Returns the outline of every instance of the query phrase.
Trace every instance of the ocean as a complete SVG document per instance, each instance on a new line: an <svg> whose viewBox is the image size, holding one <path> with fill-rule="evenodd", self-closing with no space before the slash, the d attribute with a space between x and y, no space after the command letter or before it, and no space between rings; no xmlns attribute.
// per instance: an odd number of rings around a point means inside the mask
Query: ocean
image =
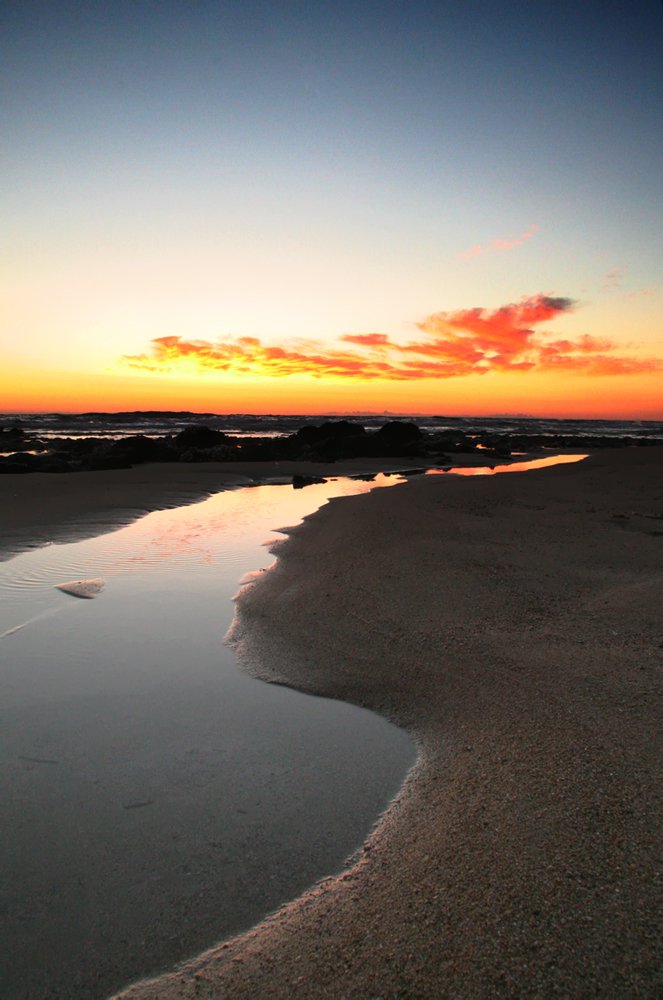
<svg viewBox="0 0 663 1000"><path fill-rule="evenodd" d="M403 414L334 414L322 415L300 414L231 414L197 413L186 411L128 411L112 413L98 412L76 413L32 413L0 414L0 428L18 427L31 436L35 435L45 440L96 438L116 439L138 434L153 438L167 437L193 425L205 426L237 437L270 438L289 436L306 424L318 424L330 420L349 420L362 426L370 432L393 420L415 422L424 433L461 432L469 436L497 435L601 438L616 439L632 439L634 443L663 438L663 421L563 419L504 415L485 417Z"/></svg>

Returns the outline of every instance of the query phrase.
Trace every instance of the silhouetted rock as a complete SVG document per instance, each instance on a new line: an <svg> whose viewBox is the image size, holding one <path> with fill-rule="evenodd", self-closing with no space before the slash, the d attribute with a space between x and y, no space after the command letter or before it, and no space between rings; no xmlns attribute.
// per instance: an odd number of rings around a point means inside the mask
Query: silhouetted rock
<svg viewBox="0 0 663 1000"><path fill-rule="evenodd" d="M31 453L18 451L14 453L11 457L16 463L30 467L35 468L40 464L39 456Z"/></svg>
<svg viewBox="0 0 663 1000"><path fill-rule="evenodd" d="M378 445L377 454L394 456L420 454L423 440L423 436L418 426L412 422L404 421L390 421L381 426L373 437Z"/></svg>
<svg viewBox="0 0 663 1000"><path fill-rule="evenodd" d="M180 452L178 457L180 462L222 462L237 461L243 455L238 450L236 445L229 444L210 448L188 448Z"/></svg>
<svg viewBox="0 0 663 1000"><path fill-rule="evenodd" d="M462 431L458 430L446 430L433 436L430 443L434 448L452 452L458 451L465 452L472 452L476 450L475 441Z"/></svg>
<svg viewBox="0 0 663 1000"><path fill-rule="evenodd" d="M212 429L206 426L189 426L174 436L174 444L179 448L193 448L204 449L209 448L223 444L228 441L228 436L223 432Z"/></svg>
<svg viewBox="0 0 663 1000"><path fill-rule="evenodd" d="M306 425L297 431L295 437L309 444L316 444L322 441L339 440L367 435L363 426L346 420L339 421L327 421L319 425Z"/></svg>
<svg viewBox="0 0 663 1000"><path fill-rule="evenodd" d="M25 464L19 462L15 462L13 456L8 458L4 457L0 457L0 474L28 473L35 470L33 468Z"/></svg>
<svg viewBox="0 0 663 1000"><path fill-rule="evenodd" d="M325 421L320 425L307 425L299 429L290 441L294 441L298 447L297 454L292 457L308 460L331 462L341 458L349 458L367 454L366 443L369 437L363 426L349 421Z"/></svg>
<svg viewBox="0 0 663 1000"><path fill-rule="evenodd" d="M113 451L105 444L94 449L87 458L85 465L89 470L94 471L123 468L129 467L131 463L124 455L116 451Z"/></svg>
<svg viewBox="0 0 663 1000"><path fill-rule="evenodd" d="M422 433L420 429L416 424L406 421L389 421L380 427L376 433L378 437L391 443L406 443L414 440L419 441L422 439Z"/></svg>
<svg viewBox="0 0 663 1000"><path fill-rule="evenodd" d="M292 481L292 485L294 489L301 489L309 485L326 483L326 479L316 476L294 475Z"/></svg>
<svg viewBox="0 0 663 1000"><path fill-rule="evenodd" d="M243 439L236 451L235 459L243 461L276 461L291 457L287 449L287 441L267 438Z"/></svg>
<svg viewBox="0 0 663 1000"><path fill-rule="evenodd" d="M15 447L26 439L26 432L20 427L15 425L9 428L4 428L0 429L0 448L3 450L10 450L5 446Z"/></svg>
<svg viewBox="0 0 663 1000"><path fill-rule="evenodd" d="M76 466L65 458L53 455L46 455L42 460L38 470L39 471L51 473L65 473L73 471L80 466Z"/></svg>
<svg viewBox="0 0 663 1000"><path fill-rule="evenodd" d="M143 435L136 435L109 442L105 442L97 445L87 457L86 464L89 469L95 470L104 469L123 468L148 462L173 461L178 459L178 453L170 443L157 439L149 438Z"/></svg>
<svg viewBox="0 0 663 1000"><path fill-rule="evenodd" d="M206 461L223 462L236 461L243 456L236 443L230 443L228 444L210 448L205 451Z"/></svg>

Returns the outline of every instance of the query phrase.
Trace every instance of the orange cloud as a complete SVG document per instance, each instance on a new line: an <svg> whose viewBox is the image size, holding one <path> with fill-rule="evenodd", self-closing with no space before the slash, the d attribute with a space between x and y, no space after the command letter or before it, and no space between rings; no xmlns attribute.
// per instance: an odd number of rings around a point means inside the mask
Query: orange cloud
<svg viewBox="0 0 663 1000"><path fill-rule="evenodd" d="M615 344L608 339L588 336L550 340L538 332L536 327L572 310L574 303L567 298L539 295L493 310L477 308L432 314L415 325L425 337L400 344L382 333L349 334L340 338L341 347L329 347L314 340L292 342L284 346L271 346L254 337L241 337L213 343L170 335L152 340L150 353L123 357L123 364L140 371L164 373L190 371L284 377L295 375L363 380L413 380L449 378L493 372L565 371L596 375L631 374L663 370L663 361L614 355Z"/></svg>
<svg viewBox="0 0 663 1000"><path fill-rule="evenodd" d="M461 259L467 260L492 251L508 251L520 246L537 233L539 228L536 224L532 224L529 228L518 236L509 240L498 238L493 240L487 244L476 244L471 247L460 255Z"/></svg>

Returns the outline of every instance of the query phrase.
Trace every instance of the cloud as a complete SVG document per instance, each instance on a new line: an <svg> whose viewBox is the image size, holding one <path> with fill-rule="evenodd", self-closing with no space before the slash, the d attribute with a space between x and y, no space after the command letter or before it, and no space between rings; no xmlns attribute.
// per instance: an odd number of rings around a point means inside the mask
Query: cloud
<svg viewBox="0 0 663 1000"><path fill-rule="evenodd" d="M523 244L537 233L539 228L536 224L532 224L529 228L518 236L509 240L500 238L494 239L489 243L485 244L476 244L471 247L460 255L461 259L468 260L484 254L496 251L508 251L518 247Z"/></svg>
<svg viewBox="0 0 663 1000"><path fill-rule="evenodd" d="M382 346L389 347L389 339L386 334L374 333L368 334L346 335L341 337L341 341L363 346L371 346L378 347Z"/></svg>
<svg viewBox="0 0 663 1000"><path fill-rule="evenodd" d="M596 375L629 374L663 370L663 360L618 356L612 340L585 335L571 339L548 339L537 327L574 310L572 299L539 294L493 310L477 308L430 314L415 325L422 336L401 344L382 333L346 334L332 347L314 340L295 340L280 346L266 344L256 337L239 337L213 342L166 335L152 341L149 353L123 357L123 365L145 372L186 374L206 372L281 378L306 375L318 378L409 381L483 375L493 372L564 371Z"/></svg>

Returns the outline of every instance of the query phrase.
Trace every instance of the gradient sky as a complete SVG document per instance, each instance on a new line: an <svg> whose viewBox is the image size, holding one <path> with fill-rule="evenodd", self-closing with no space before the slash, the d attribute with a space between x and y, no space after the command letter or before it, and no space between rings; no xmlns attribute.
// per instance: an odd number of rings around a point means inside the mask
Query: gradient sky
<svg viewBox="0 0 663 1000"><path fill-rule="evenodd" d="M3 255L0 410L182 408L223 412L369 411L663 417L663 163L662 8L658 0L625 2L334 2L38 2L8 0L0 7Z"/></svg>

